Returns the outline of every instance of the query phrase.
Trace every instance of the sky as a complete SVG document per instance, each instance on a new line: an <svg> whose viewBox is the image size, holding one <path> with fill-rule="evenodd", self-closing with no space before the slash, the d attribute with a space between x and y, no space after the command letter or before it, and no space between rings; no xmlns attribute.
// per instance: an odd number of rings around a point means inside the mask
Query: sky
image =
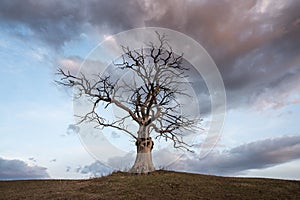
<svg viewBox="0 0 300 200"><path fill-rule="evenodd" d="M227 97L226 114L222 133L217 145L204 159L183 155L170 165L158 167L181 171L227 176L262 177L300 180L300 119L300 2L296 0L187 0L130 0L118 1L90 0L64 1L2 0L0 4L0 88L1 92L0 103L0 179L83 178L105 175L112 171L111 165L124 169L129 167L128 161L134 154L130 151L127 155L111 157L105 164L98 160L85 149L74 125L72 91L57 86L54 81L56 70L59 66L70 69L77 69L83 60L96 45L115 34L135 28L154 27L162 27L180 32L192 38L204 47L216 64L224 82ZM157 163L173 157L170 151L158 152L152 153ZM112 131L111 134L117 144L125 140L118 140L120 134ZM133 148L132 143L128 142L128 149Z"/></svg>

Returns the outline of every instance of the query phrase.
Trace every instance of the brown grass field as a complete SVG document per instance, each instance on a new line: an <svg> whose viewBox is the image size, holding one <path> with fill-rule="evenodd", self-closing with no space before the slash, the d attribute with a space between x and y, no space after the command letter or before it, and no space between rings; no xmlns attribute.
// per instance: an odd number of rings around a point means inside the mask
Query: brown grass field
<svg viewBox="0 0 300 200"><path fill-rule="evenodd" d="M239 178L223 177L185 173L159 170L147 175L133 175L122 172L116 172L108 176L104 177L85 180L36 180L14 181L0 181L0 199L113 199L124 199L128 200L135 199L143 200L168 199L166 200L175 199L300 199L300 181L294 181L273 179L253 178Z"/></svg>

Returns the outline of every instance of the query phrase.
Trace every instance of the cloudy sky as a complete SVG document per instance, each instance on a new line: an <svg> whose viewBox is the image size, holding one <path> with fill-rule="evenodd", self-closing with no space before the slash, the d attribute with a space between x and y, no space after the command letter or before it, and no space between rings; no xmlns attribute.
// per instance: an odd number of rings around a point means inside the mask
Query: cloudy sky
<svg viewBox="0 0 300 200"><path fill-rule="evenodd" d="M77 129L73 124L72 93L54 85L55 71L58 66L76 68L91 50L100 42L117 33L135 28L148 27L164 27L184 33L201 44L214 60L222 76L225 85L227 97L227 114L222 135L216 147L208 156L201 160L185 155L166 168L177 170L228 176L253 176L295 179L300 179L300 122L300 0L187 0L127 0L121 1L89 0L65 1L1 0L0 5L0 56L1 68L0 88L2 93L0 99L0 179L57 178L82 178L107 174L111 169L98 161L87 152L76 135ZM111 158L107 164L122 160L120 167L133 155ZM159 154L154 152L157 162L170 157L167 151ZM113 138L118 138L119 134L113 133Z"/></svg>

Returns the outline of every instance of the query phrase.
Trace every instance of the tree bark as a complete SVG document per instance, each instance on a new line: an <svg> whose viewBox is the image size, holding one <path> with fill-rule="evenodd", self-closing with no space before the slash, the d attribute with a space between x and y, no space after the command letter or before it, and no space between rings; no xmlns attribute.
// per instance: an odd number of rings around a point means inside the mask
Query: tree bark
<svg viewBox="0 0 300 200"><path fill-rule="evenodd" d="M129 172L131 173L142 174L146 174L155 170L152 160L152 151L154 143L153 142L151 137L146 137L148 138L138 138L137 142L136 140L137 153L135 162L132 168L131 168Z"/></svg>

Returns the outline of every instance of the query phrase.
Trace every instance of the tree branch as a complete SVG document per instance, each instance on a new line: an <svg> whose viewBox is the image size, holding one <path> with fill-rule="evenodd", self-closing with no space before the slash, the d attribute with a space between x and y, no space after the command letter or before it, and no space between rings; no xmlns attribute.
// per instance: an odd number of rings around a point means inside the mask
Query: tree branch
<svg viewBox="0 0 300 200"><path fill-rule="evenodd" d="M111 127L125 132L136 139L139 138L127 130L125 123L125 119L131 119L139 124L139 126L148 126L158 134L156 138L162 137L173 141L174 147L191 151L191 146L183 141L182 136L183 131L191 131L198 125L199 120L181 114L180 104L176 100L179 96L188 95L181 87L185 83L187 76L185 72L189 69L183 65L183 54L176 55L168 43L166 35L157 33L158 45L150 42L144 48L131 50L129 47L122 47L124 53L117 63L114 60L112 64L125 73L130 72L134 74L129 80L117 81L113 83L110 76L102 77L101 74L95 75L93 79L88 78L87 75L81 73L77 76L71 74L58 68L58 74L61 78L57 83L66 87L76 87L78 90L77 99L84 95L90 98L93 103L93 107L91 111L81 118L80 123L85 122L96 122L98 128ZM97 114L96 109L100 102L106 103L105 109L110 105L114 105L127 113L127 115L113 122L107 122L104 117Z"/></svg>

